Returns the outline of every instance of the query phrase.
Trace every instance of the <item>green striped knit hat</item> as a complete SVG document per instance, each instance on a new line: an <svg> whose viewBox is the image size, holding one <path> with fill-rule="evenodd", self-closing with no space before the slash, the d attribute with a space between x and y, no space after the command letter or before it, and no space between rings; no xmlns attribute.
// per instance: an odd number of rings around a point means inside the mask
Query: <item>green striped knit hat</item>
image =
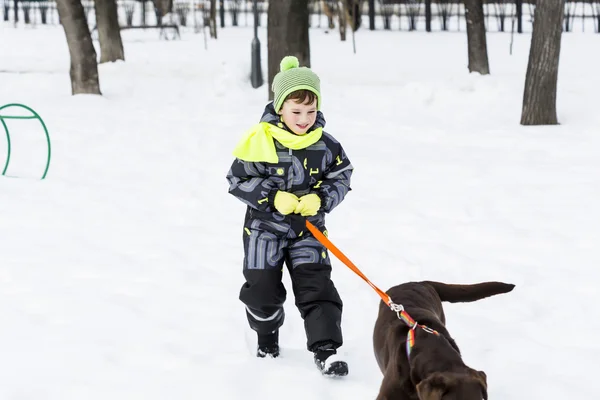
<svg viewBox="0 0 600 400"><path fill-rule="evenodd" d="M274 93L274 99L273 103L276 112L278 112L289 94L296 91L304 89L313 92L317 97L317 110L319 110L321 105L320 82L319 78L310 68L304 67L299 67L299 62L296 56L285 56L280 63L280 72L273 78L272 89Z"/></svg>

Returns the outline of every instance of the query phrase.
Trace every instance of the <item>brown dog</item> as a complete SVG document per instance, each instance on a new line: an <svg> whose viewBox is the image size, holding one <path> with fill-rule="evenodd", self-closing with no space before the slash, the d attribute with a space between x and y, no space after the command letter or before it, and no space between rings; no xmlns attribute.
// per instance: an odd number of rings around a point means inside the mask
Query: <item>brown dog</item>
<svg viewBox="0 0 600 400"><path fill-rule="evenodd" d="M514 285L498 282L490 282L468 285L453 285L436 282L425 281L405 283L391 288L387 292L394 304L402 305L406 313L418 324L414 329L414 340L409 352L406 344L410 328L409 323L402 319L384 303L380 303L378 318L375 324L373 339L375 356L380 369L384 375L377 400L488 400L486 374L466 366L462 360L459 349L445 327L445 317L442 306L442 301L455 302L470 302L514 290Z"/></svg>

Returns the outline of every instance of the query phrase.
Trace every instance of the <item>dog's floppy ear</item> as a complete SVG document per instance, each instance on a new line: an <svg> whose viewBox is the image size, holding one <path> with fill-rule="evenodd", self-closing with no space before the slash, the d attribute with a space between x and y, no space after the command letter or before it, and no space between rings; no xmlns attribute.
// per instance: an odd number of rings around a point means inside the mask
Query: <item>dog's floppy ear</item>
<svg viewBox="0 0 600 400"><path fill-rule="evenodd" d="M419 400L440 400L447 389L447 379L443 374L439 373L434 373L419 383L416 387Z"/></svg>
<svg viewBox="0 0 600 400"><path fill-rule="evenodd" d="M488 400L487 387L487 377L484 371L471 370L471 373L474 378L478 381L481 386L483 396L484 400Z"/></svg>

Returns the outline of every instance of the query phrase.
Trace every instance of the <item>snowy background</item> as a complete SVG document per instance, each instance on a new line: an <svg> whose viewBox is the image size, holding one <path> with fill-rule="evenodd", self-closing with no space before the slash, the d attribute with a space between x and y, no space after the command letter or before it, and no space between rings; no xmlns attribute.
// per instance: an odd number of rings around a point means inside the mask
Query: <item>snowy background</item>
<svg viewBox="0 0 600 400"><path fill-rule="evenodd" d="M244 131L259 119L267 99L267 86L254 91L249 84L251 28L227 28L205 49L203 35L184 32L181 41L159 41L157 32L123 32L127 62L99 66L102 96L71 96L68 49L61 27L16 28L0 23L0 104L23 103L39 112L50 130L53 154L47 180L41 181L47 150L42 128L35 120L7 120L13 149L7 177L0 177L0 399L11 400L298 399L374 399L382 377L374 359L371 339L379 297L335 257L333 278L345 303L343 322L345 343L341 350L351 366L348 378L336 380L322 378L305 348L304 327L289 292L286 323L281 331L282 356L275 360L254 358L255 337L248 327L238 293L242 280L242 224L245 206L227 193L226 173L233 159L230 152ZM460 284L496 280L517 284L514 292L470 304L445 305L448 323L468 365L487 372L490 399L591 399L597 397L592 385L598 366L600 229L600 113L598 108L600 35L588 33L563 34L558 93L559 127L524 127L519 125L530 35L516 35L512 57L509 53L510 34L488 33L491 76L468 75L466 33L357 32L357 54L335 34L311 29L312 66L322 79L323 107L329 131L342 142L355 167L352 193L328 218L329 238L355 262L382 289L407 281L428 279ZM0 166L4 166L7 149L4 132L0 131ZM266 77L266 32L261 28L263 72Z"/></svg>

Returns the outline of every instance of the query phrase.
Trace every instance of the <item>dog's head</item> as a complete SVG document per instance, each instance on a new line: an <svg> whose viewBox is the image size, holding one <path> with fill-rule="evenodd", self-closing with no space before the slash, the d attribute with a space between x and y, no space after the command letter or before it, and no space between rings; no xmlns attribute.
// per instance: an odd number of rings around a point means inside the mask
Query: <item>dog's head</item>
<svg viewBox="0 0 600 400"><path fill-rule="evenodd" d="M417 392L420 400L488 400L487 389L487 382L486 375L483 371L469 370L468 372L462 373L435 373L429 376L417 385Z"/></svg>

